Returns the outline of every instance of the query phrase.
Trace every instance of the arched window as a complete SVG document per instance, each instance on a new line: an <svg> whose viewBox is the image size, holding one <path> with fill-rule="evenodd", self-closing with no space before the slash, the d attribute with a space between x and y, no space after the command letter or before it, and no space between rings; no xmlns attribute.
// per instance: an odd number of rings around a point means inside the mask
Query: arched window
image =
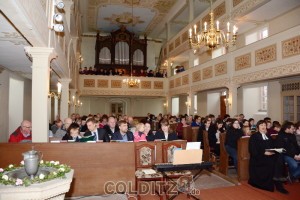
<svg viewBox="0 0 300 200"><path fill-rule="evenodd" d="M125 42L118 42L115 46L115 64L129 64L129 45Z"/></svg>
<svg viewBox="0 0 300 200"><path fill-rule="evenodd" d="M142 66L143 66L144 62L144 57L143 52L139 49L138 49L134 51L133 58L133 65Z"/></svg>
<svg viewBox="0 0 300 200"><path fill-rule="evenodd" d="M111 64L111 54L110 50L106 47L105 47L101 49L99 55L99 63L102 64Z"/></svg>

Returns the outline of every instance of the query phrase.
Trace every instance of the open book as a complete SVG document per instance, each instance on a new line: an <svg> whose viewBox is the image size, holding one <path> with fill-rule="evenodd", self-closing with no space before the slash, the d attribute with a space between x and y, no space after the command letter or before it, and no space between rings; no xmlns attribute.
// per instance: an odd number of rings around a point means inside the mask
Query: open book
<svg viewBox="0 0 300 200"><path fill-rule="evenodd" d="M283 148L274 148L272 149L265 149L265 151L272 152L284 153L287 151Z"/></svg>

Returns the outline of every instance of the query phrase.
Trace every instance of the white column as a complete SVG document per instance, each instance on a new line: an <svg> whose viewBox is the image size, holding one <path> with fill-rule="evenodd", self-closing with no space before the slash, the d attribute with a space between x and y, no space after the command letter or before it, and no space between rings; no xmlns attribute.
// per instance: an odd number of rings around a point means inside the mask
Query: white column
<svg viewBox="0 0 300 200"><path fill-rule="evenodd" d="M233 83L232 83L228 85L228 104L226 109L231 117L232 116L233 116L237 114L237 90L239 86L240 85L237 85Z"/></svg>
<svg viewBox="0 0 300 200"><path fill-rule="evenodd" d="M194 103L194 97L195 93L191 91L190 90L188 98L189 100L190 105L189 109L189 113L190 115L194 115L195 110L194 106L195 108Z"/></svg>
<svg viewBox="0 0 300 200"><path fill-rule="evenodd" d="M48 113L48 117L49 123L53 123L52 122L51 113L52 115L51 108L52 98L50 97L48 97L47 104Z"/></svg>
<svg viewBox="0 0 300 200"><path fill-rule="evenodd" d="M54 98L54 119L56 119L58 115L58 98L56 95Z"/></svg>
<svg viewBox="0 0 300 200"><path fill-rule="evenodd" d="M167 113L172 114L172 99L171 95L168 94L166 98L167 100Z"/></svg>
<svg viewBox="0 0 300 200"><path fill-rule="evenodd" d="M71 96L70 100L71 102L70 107L70 111L69 116L74 113L76 113L76 109L75 105L77 100L76 94L77 90L75 89L70 89L70 98Z"/></svg>
<svg viewBox="0 0 300 200"><path fill-rule="evenodd" d="M60 119L63 120L69 116L68 113L69 109L68 105L69 97L69 84L71 81L71 79L61 79L59 80L62 85L61 99L60 104Z"/></svg>
<svg viewBox="0 0 300 200"><path fill-rule="evenodd" d="M48 121L49 123L48 114L48 98L49 88L50 66L50 62L55 56L53 48L35 47L25 47L25 51L32 57L32 142L48 142L48 132L49 126Z"/></svg>
<svg viewBox="0 0 300 200"><path fill-rule="evenodd" d="M65 20L67 24L69 32L71 32L70 29L70 21L72 9L72 7L74 3L72 1L68 0L64 0L65 8L64 6L65 15L65 19L67 20ZM75 15L75 13L72 14Z"/></svg>

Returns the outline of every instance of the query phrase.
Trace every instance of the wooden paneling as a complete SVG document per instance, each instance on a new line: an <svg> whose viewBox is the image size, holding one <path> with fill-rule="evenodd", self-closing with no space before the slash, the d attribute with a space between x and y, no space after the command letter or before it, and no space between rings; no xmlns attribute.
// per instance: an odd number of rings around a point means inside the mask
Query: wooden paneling
<svg viewBox="0 0 300 200"><path fill-rule="evenodd" d="M135 189L135 146L139 143L57 143L59 144L51 143L17 144L4 143L0 143L0 168L6 167L10 164L16 164L18 165L23 158L22 153L30 150L34 145L34 149L43 153L43 160L51 161L51 160L70 165L73 170L74 168L74 175L70 190L67 194L67 196L96 195L104 194L104 184L109 181L116 183L119 181L123 181L129 185L132 184L132 188ZM156 146L156 158L155 163L163 163L162 146L163 142L153 142ZM186 141L175 141L181 144L185 150L186 145Z"/></svg>
<svg viewBox="0 0 300 200"><path fill-rule="evenodd" d="M249 176L249 162L250 156L248 148L249 141L249 137L245 137L247 138L240 138L238 141L238 154L237 152L238 160L238 177L239 181L243 181L248 180Z"/></svg>
<svg viewBox="0 0 300 200"><path fill-rule="evenodd" d="M229 156L225 148L225 145L226 133L221 133L220 136L220 161L219 170L222 174L226 175L228 174Z"/></svg>

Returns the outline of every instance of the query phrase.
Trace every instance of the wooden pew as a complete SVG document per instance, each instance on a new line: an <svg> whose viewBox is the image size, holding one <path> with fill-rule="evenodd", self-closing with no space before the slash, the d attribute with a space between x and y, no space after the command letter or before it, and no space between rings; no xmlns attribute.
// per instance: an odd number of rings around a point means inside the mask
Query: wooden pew
<svg viewBox="0 0 300 200"><path fill-rule="evenodd" d="M249 138L251 137L243 137L239 139L237 145L238 152L237 152L238 170L237 169L238 175L238 180L240 181L244 181L248 180L249 176L249 162L250 156L248 148L249 142Z"/></svg>
<svg viewBox="0 0 300 200"><path fill-rule="evenodd" d="M186 140L189 142L193 141L192 140L192 127L190 126L186 126L188 127L183 127L183 138L181 139Z"/></svg>
<svg viewBox="0 0 300 200"><path fill-rule="evenodd" d="M219 170L222 174L226 175L228 174L229 156L225 148L226 133L221 133L220 136L220 159Z"/></svg>
<svg viewBox="0 0 300 200"><path fill-rule="evenodd" d="M48 161L58 161L61 163L69 165L74 169L74 175L70 190L67 194L67 196L81 196L105 194L105 183L117 183L122 180L128 188L128 190L135 191L135 145L139 143L130 143L18 143L0 143L0 168L5 168L10 164L14 164L18 165L23 159L22 153L31 150L33 145L35 150L43 152L43 160ZM163 142L153 142L156 146L156 156L155 163L162 163L163 159L162 146ZM170 141L173 142L180 143L184 149L186 146L186 141Z"/></svg>
<svg viewBox="0 0 300 200"><path fill-rule="evenodd" d="M192 142L197 142L197 138L199 129L199 127L192 127L192 135L191 139L192 137Z"/></svg>
<svg viewBox="0 0 300 200"><path fill-rule="evenodd" d="M203 161L209 161L210 157L210 149L208 137L208 132L204 130L203 131L203 148L204 146L203 151Z"/></svg>

